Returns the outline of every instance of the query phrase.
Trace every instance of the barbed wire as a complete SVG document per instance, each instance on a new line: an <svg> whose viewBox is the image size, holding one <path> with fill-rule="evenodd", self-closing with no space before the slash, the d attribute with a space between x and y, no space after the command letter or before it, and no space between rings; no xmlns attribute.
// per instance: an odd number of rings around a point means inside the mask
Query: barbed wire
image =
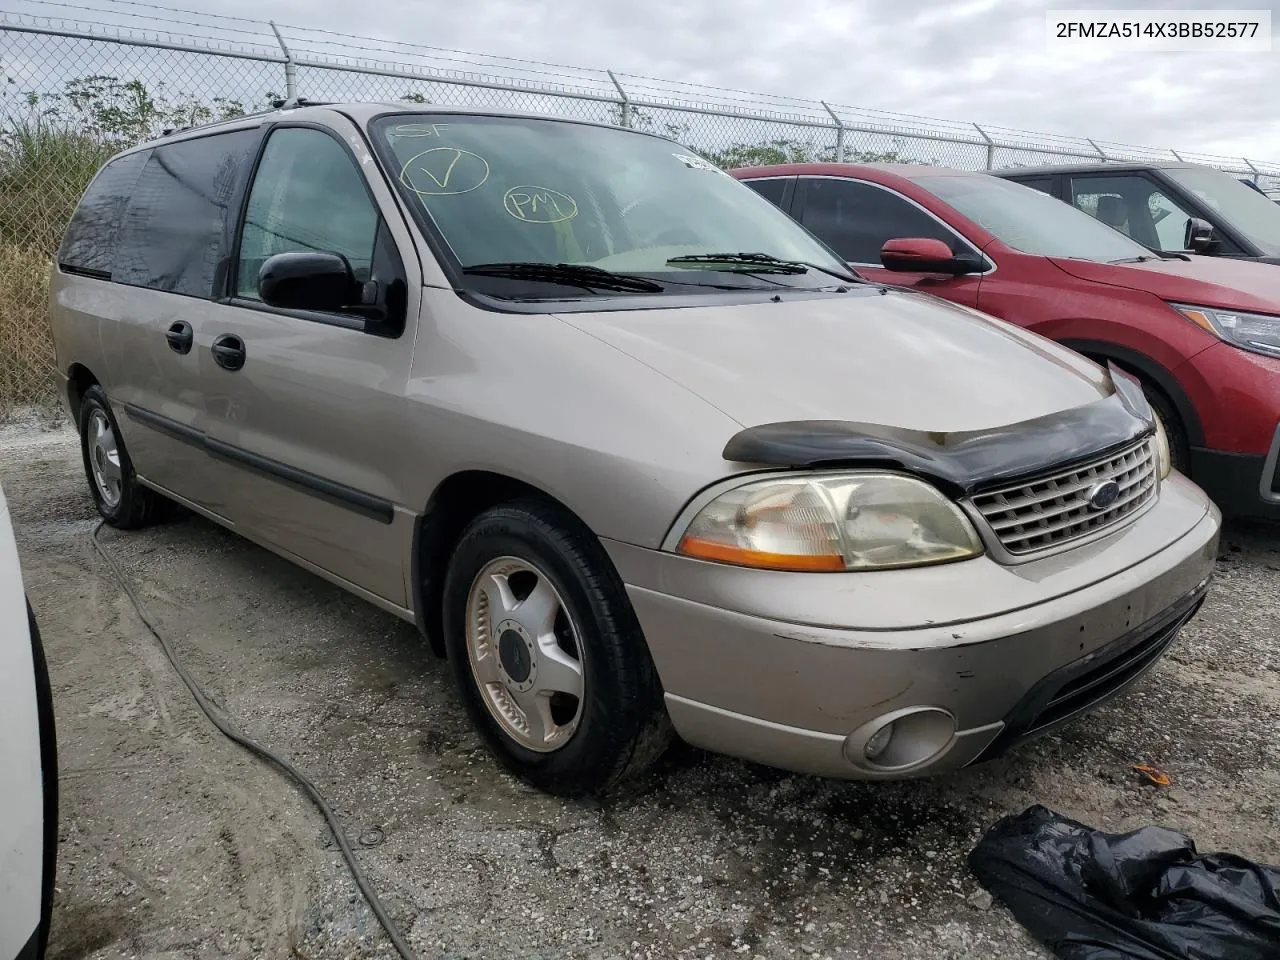
<svg viewBox="0 0 1280 960"><path fill-rule="evenodd" d="M401 73L407 81L506 86L526 93L629 100L646 109L712 113L806 126L849 127L899 137L1104 159L1187 156L1218 165L1269 173L1280 164L1185 150L1178 154L1171 149L967 122L673 79L472 51L402 40L349 34L317 26L277 23L295 58L309 66ZM174 47L191 47L194 51L233 55L246 46L275 53L279 49L268 21L137 0L98 0L94 3L76 3L65 0L18 0L25 10L0 11L0 24L39 25L104 41L159 41ZM49 8L119 18L119 23L35 13ZM184 32L153 27L184 27ZM615 82L626 92L619 96Z"/></svg>
<svg viewBox="0 0 1280 960"><path fill-rule="evenodd" d="M143 0L4 0L0 15L0 166L8 180L0 195L0 417L6 405L50 402L56 394L49 374L53 355L46 318L48 264L86 184L108 155L172 126L191 126L263 107L285 94L331 101L418 101L424 104L564 116L591 122L628 125L661 133L725 166L817 159L898 160L978 170L1084 160L1183 159L1207 163L1267 187L1280 187L1280 164L1023 130L649 76L341 33L324 28L277 23L287 54L269 21L202 11Z"/></svg>
<svg viewBox="0 0 1280 960"><path fill-rule="evenodd" d="M269 38L275 45L275 36L269 29L261 30L252 30L241 27L210 27L209 24L161 16L152 15L148 17L149 22L164 23L206 29L216 29ZM85 12L118 15L118 10L79 3L68 3L57 0L37 0L40 6L56 7ZM159 7L153 7L158 10L177 13L198 13L197 11L175 10ZM264 21L246 21L255 23L260 27L268 26Z"/></svg>
<svg viewBox="0 0 1280 960"><path fill-rule="evenodd" d="M216 54L226 56L249 56L261 59L264 51L271 50L273 54L270 59L282 59L278 45L263 44L256 49L249 48L247 44L222 37L206 37L136 29L114 24L29 13L0 10L0 30L7 28L20 30L30 28L43 32L63 33L69 37L117 43L164 43L171 46L182 46L194 53Z"/></svg>

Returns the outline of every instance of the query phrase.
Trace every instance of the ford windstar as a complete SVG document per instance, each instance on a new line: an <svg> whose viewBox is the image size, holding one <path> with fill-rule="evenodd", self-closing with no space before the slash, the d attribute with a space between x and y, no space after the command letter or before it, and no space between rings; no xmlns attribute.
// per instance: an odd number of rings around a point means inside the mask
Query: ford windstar
<svg viewBox="0 0 1280 960"><path fill-rule="evenodd" d="M500 759L541 789L568 794L605 789L652 764L673 733L698 746L793 770L844 778L897 778L963 768L1079 714L1123 689L1159 658L1203 600L1215 557L1220 515L1197 487L1170 468L1167 444L1137 382L1038 336L958 304L859 280L830 249L772 204L680 144L648 133L561 119L389 104L301 105L170 135L115 156L91 183L66 233L52 284L53 327L66 402L81 431L88 488L109 524L136 528L176 501L410 622L450 661L466 708Z"/></svg>

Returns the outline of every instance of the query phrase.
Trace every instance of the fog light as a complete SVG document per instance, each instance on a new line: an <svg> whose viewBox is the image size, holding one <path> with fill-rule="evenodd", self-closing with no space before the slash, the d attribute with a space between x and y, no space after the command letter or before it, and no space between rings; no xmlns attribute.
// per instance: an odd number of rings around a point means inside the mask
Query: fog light
<svg viewBox="0 0 1280 960"><path fill-rule="evenodd" d="M852 764L865 772L881 775L892 775L922 768L939 760L955 743L957 724L955 716L943 708L930 706L915 706L898 709L868 720L845 738L842 752Z"/></svg>
<svg viewBox="0 0 1280 960"><path fill-rule="evenodd" d="M890 722L879 729L865 742L864 751L866 758L873 761L882 754L889 745L893 735L894 723Z"/></svg>

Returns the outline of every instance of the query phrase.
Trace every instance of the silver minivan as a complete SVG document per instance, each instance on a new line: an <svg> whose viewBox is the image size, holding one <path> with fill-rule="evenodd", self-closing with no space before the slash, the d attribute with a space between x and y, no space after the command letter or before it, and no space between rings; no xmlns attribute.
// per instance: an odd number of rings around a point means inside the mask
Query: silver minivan
<svg viewBox="0 0 1280 960"><path fill-rule="evenodd" d="M569 794L606 789L653 763L673 732L695 745L787 769L836 777L886 779L963 768L1081 713L1127 686L1157 660L1203 601L1215 557L1220 517L1198 488L1169 468L1167 447L1137 384L1034 335L959 305L866 282L776 207L676 142L637 131L546 117L388 104L291 105L274 112L173 134L112 158L89 187L65 235L52 287L52 321L68 409L81 429L88 484L104 519L119 527L139 527L178 502L418 626L435 650L449 659L468 712L500 758L539 788Z"/></svg>

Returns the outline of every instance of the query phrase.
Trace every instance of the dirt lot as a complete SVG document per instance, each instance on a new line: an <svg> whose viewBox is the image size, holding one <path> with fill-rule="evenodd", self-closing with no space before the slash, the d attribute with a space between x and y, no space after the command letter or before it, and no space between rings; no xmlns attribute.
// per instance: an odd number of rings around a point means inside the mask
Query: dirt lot
<svg viewBox="0 0 1280 960"><path fill-rule="evenodd" d="M361 861L423 958L985 958L1045 957L963 867L966 853L995 818L1038 802L1108 830L1159 822L1187 830L1203 849L1225 849L1275 864L1280 853L1280 532L1229 527L1210 600L1169 656L1136 689L1088 718L991 765L943 780L891 785L842 784L786 775L683 748L671 753L653 783L626 800L567 804L531 792L499 773L465 722L446 673L410 627L200 519L187 518L138 534L103 533L104 542L138 588L150 615L180 649L190 668L247 732L298 762L326 793L360 844ZM222 738L198 711L89 542L95 523L72 434L28 427L0 427L0 478L11 504L29 592L43 628L55 689L64 795L52 956L166 958L391 956L391 949L347 874L318 814L288 781ZM1170 772L1172 787L1156 788L1129 769L1144 761Z"/></svg>

